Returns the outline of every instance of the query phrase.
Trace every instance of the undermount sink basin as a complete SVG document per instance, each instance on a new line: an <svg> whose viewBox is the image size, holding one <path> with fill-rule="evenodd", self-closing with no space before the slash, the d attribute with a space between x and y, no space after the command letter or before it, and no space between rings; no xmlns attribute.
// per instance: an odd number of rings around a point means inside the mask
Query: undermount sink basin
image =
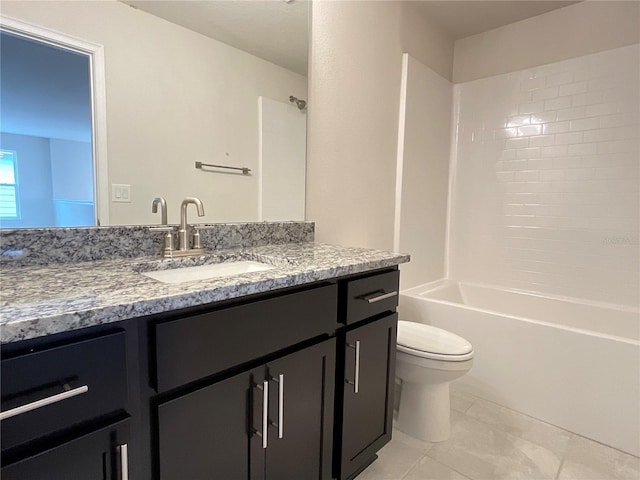
<svg viewBox="0 0 640 480"><path fill-rule="evenodd" d="M197 266L171 269L142 272L143 275L161 282L171 284L225 277L274 269L276 267L269 265L253 261L235 261L232 262L209 264Z"/></svg>

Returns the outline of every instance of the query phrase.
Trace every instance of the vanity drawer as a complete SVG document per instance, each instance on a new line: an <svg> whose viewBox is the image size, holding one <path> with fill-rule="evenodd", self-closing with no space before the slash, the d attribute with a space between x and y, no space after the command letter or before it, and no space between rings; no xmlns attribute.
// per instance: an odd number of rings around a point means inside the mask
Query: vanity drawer
<svg viewBox="0 0 640 480"><path fill-rule="evenodd" d="M164 392L275 352L309 339L334 332L337 320L337 285L328 285L303 291L161 323L155 324L155 341L156 387L158 392Z"/></svg>
<svg viewBox="0 0 640 480"><path fill-rule="evenodd" d="M0 424L3 451L49 434L64 430L76 424L94 419L126 408L127 396L124 332L120 331L108 335L44 349L1 361L1 416Z"/></svg>
<svg viewBox="0 0 640 480"><path fill-rule="evenodd" d="M346 307L345 324L352 324L381 313L395 311L398 304L399 278L399 270L386 273L378 274L354 280L348 281L346 288Z"/></svg>
<svg viewBox="0 0 640 480"><path fill-rule="evenodd" d="M24 458L14 461L3 462L0 477L4 480L88 480L125 479L129 471L128 443L130 436L130 418L124 418L105 426L101 426L88 433L84 432L78 436L69 439L65 439L64 443L48 446L43 449Z"/></svg>

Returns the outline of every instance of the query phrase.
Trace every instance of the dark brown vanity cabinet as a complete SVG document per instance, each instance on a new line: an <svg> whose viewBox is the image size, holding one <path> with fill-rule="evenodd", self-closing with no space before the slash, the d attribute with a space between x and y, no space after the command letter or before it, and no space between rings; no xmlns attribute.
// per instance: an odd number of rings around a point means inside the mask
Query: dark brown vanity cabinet
<svg viewBox="0 0 640 480"><path fill-rule="evenodd" d="M4 349L1 366L2 408L0 419L2 454L1 479L32 480L66 480L71 479L104 480L126 480L128 476L129 415L127 411L127 377L124 331L116 331L78 340L59 342L39 342L30 346L12 345Z"/></svg>
<svg viewBox="0 0 640 480"><path fill-rule="evenodd" d="M87 480L128 480L128 452L129 420L123 420L98 429L83 435L75 436L70 440L52 448L46 449L2 468L0 476L3 480L68 480L72 479Z"/></svg>
<svg viewBox="0 0 640 480"><path fill-rule="evenodd" d="M158 406L159 464L159 478L163 480L204 479L217 478L231 480L331 479L331 455L335 342L331 339L269 362L180 397Z"/></svg>
<svg viewBox="0 0 640 480"><path fill-rule="evenodd" d="M159 391L170 390L166 395L160 395L157 402L157 477L162 480L207 479L242 480L331 479L335 369L335 339L330 337L336 328L337 296L336 285L328 285L159 324L155 328L157 367L157 383Z"/></svg>
<svg viewBox="0 0 640 480"><path fill-rule="evenodd" d="M2 480L267 480L350 480L376 458L376 452L391 439L392 400L396 336L398 271L389 269L120 322L117 327L106 325L7 345L2 352L2 433Z"/></svg>
<svg viewBox="0 0 640 480"><path fill-rule="evenodd" d="M354 280L342 286L343 305L342 318L349 326L338 334L338 375L342 380L337 383L336 400L336 424L334 458L334 475L341 480L352 479L377 458L376 452L392 439L393 401L397 328L397 315L395 311L398 300L398 290L399 272L395 271Z"/></svg>

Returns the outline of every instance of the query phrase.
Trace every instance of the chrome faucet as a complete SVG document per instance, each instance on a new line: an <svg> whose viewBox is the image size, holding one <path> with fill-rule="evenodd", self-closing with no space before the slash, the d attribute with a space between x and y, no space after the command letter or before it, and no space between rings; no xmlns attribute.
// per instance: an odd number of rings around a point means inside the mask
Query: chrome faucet
<svg viewBox="0 0 640 480"><path fill-rule="evenodd" d="M153 199L152 204L152 213L158 213L158 205L160 205L161 215L161 225L167 225L167 205L166 200L162 197L158 197Z"/></svg>
<svg viewBox="0 0 640 480"><path fill-rule="evenodd" d="M161 215L161 223L164 227L151 227L150 231L160 231L164 232L162 248L163 256L167 257L171 257L174 250L174 231L173 227L167 227L167 205L166 200L162 197L153 198L152 205L152 213L158 213L158 205L160 205Z"/></svg>
<svg viewBox="0 0 640 480"><path fill-rule="evenodd" d="M178 250L182 251L189 250L193 248L200 248L200 245L196 245L192 247L189 236L187 220L187 206L190 204L194 204L197 209L197 213L200 217L204 216L204 208L202 203L198 198L192 197L187 197L181 202L180 224L178 232Z"/></svg>

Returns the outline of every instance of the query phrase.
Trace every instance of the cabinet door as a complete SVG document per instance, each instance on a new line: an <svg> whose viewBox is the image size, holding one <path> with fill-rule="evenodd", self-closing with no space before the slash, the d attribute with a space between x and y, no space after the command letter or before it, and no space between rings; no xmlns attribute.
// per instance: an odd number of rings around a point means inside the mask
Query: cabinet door
<svg viewBox="0 0 640 480"><path fill-rule="evenodd" d="M397 327L397 314L393 314L347 332L344 338L344 359L343 412L342 422L340 479L350 479L376 458L376 452L391 439L393 408L393 396Z"/></svg>
<svg viewBox="0 0 640 480"><path fill-rule="evenodd" d="M159 467L159 478L163 480L234 480L261 479L264 471L264 455L260 439L252 434L254 422L258 430L262 419L253 416L254 409L261 415L261 393L253 386L264 381L264 366L254 370L245 372L162 404L158 408L159 457L156 462Z"/></svg>
<svg viewBox="0 0 640 480"><path fill-rule="evenodd" d="M269 429L268 444L266 451L266 480L302 479L307 480L331 480L331 460L333 429L333 410L335 375L335 339L331 339L300 351L281 358L267 364L267 376L270 380L269 393L269 417L271 425Z"/></svg>
<svg viewBox="0 0 640 480"><path fill-rule="evenodd" d="M121 447L127 443L128 436L129 420L124 420L120 422L79 437L68 442L2 468L0 475L3 480L121 480L127 478L128 458L122 456L127 454L128 449Z"/></svg>

